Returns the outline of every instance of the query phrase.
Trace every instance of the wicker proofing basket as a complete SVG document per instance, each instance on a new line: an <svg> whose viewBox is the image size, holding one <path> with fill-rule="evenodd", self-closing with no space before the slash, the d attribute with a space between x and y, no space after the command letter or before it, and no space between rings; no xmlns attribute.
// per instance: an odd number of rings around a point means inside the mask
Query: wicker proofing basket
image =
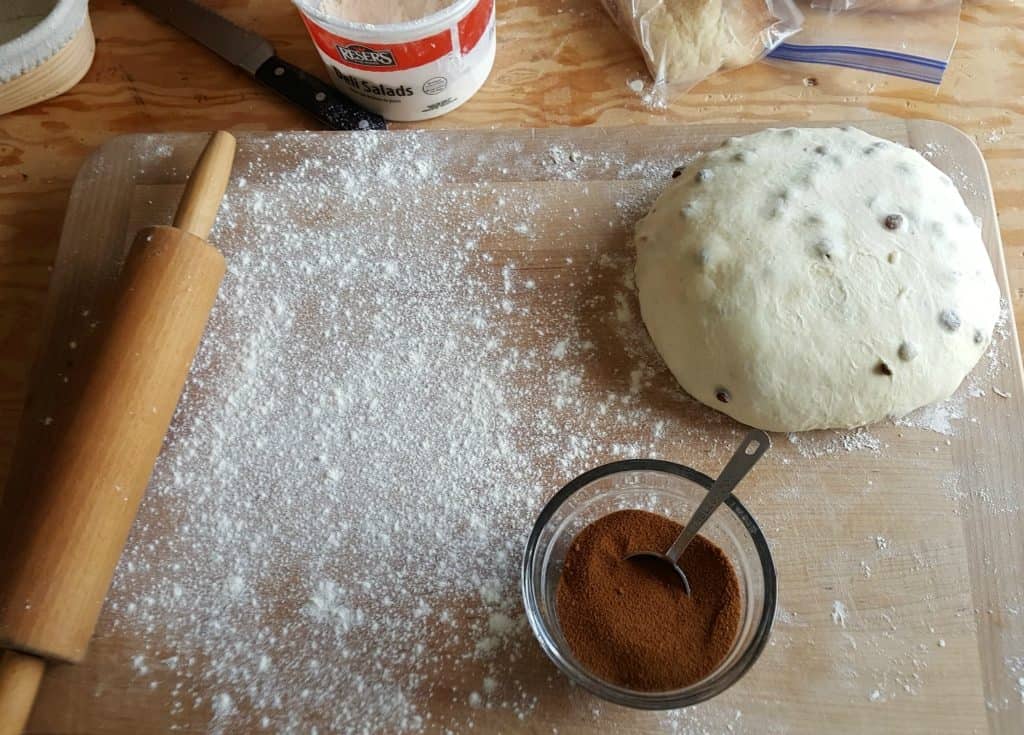
<svg viewBox="0 0 1024 735"><path fill-rule="evenodd" d="M95 48L95 41L88 14L88 0L0 0L0 23L13 23L19 11L26 12L30 7L49 4L50 9L40 20L19 35L0 44L0 115L56 96L68 90L82 78L92 64Z"/></svg>

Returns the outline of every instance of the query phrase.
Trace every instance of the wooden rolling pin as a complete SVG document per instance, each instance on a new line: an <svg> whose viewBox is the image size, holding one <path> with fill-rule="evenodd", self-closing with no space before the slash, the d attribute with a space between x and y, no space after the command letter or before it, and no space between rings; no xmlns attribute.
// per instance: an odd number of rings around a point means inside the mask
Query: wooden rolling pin
<svg viewBox="0 0 1024 735"><path fill-rule="evenodd" d="M5 575L0 576L0 673L0 735L16 735L24 728L47 660L78 662L83 658L140 501L152 471L225 272L225 261L217 249L205 242L226 188L235 152L235 139L224 131L212 136L189 180L172 227L150 227L139 232L126 259L110 318L80 399L40 477L42 483L27 493L22 514L8 523L11 538L0 540Z"/></svg>

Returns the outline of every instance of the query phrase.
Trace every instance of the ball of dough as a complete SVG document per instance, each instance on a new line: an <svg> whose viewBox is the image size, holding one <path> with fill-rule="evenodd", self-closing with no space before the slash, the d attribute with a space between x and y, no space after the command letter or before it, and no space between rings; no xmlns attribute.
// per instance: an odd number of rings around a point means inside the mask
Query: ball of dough
<svg viewBox="0 0 1024 735"><path fill-rule="evenodd" d="M642 315L653 341L682 387L697 399L751 426L777 431L856 427L901 414L951 395L988 347L1000 310L999 291L980 231L953 182L916 152L853 128L772 129L729 141L699 159L672 181L636 229L636 278Z"/></svg>
<svg viewBox="0 0 1024 735"><path fill-rule="evenodd" d="M656 81L665 81L671 84L692 85L720 70L747 65L761 57L768 50L764 34L779 21L770 12L765 0L741 0L737 3L720 0L605 0L605 5L620 25L631 30L634 40L640 45L652 75Z"/></svg>

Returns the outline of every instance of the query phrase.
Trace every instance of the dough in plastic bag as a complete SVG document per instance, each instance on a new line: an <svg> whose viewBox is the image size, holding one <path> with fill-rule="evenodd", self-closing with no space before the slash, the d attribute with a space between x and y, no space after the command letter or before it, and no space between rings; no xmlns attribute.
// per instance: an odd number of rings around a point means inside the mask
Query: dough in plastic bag
<svg viewBox="0 0 1024 735"><path fill-rule="evenodd" d="M802 17L791 0L602 0L607 10L620 27L627 30L642 50L649 69L656 83L666 83L688 88L720 70L744 66L759 59L786 37L799 29Z"/></svg>

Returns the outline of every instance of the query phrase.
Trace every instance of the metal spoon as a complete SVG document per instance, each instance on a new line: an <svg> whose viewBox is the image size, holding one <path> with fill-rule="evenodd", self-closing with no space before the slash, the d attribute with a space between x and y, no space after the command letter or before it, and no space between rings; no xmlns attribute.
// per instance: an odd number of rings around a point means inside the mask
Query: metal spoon
<svg viewBox="0 0 1024 735"><path fill-rule="evenodd" d="M687 547L713 513L731 494L733 490L768 449L771 443L769 436L761 430L750 430L726 466L715 481L683 530L666 552L640 551L629 554L625 559L648 558L660 560L670 565L682 582L685 594L690 597L691 589L688 579L679 564L679 560Z"/></svg>

